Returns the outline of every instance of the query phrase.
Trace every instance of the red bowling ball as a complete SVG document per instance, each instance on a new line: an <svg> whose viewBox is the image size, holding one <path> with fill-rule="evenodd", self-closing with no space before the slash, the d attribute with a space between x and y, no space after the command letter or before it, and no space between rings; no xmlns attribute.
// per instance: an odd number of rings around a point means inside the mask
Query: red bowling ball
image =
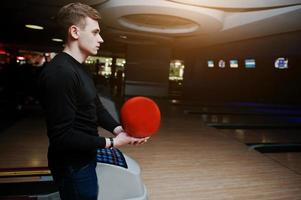
<svg viewBox="0 0 301 200"><path fill-rule="evenodd" d="M161 117L160 109L154 101L146 97L139 96L131 98L124 103L121 109L120 116L122 125L124 129L130 136L140 138L147 137L153 135L159 129Z"/></svg>

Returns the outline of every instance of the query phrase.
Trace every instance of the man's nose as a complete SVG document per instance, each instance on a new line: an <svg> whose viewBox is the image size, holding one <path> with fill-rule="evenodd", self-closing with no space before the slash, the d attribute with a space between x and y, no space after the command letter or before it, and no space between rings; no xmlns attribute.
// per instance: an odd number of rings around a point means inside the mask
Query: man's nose
<svg viewBox="0 0 301 200"><path fill-rule="evenodd" d="M103 38L99 35L98 41L99 43L103 43L104 42Z"/></svg>

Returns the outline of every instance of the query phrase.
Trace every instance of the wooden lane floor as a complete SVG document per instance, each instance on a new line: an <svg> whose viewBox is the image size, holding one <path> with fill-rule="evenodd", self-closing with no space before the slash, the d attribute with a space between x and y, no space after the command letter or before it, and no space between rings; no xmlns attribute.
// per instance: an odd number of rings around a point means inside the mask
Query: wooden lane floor
<svg viewBox="0 0 301 200"><path fill-rule="evenodd" d="M184 112L188 114L192 114L200 116L207 125L218 128L223 134L240 142L249 145L251 149L254 147L266 156L284 166L301 174L301 136L300 132L301 116L300 105L282 105L268 104L246 103L232 103L234 104L212 105L185 105Z"/></svg>
<svg viewBox="0 0 301 200"><path fill-rule="evenodd" d="M301 199L301 176L295 172L272 160L254 150L249 149L246 145L222 134L219 130L205 127L203 122L198 116L184 115L182 111L176 114L172 111L177 108L171 108L171 111L166 113L161 129L158 134L153 137L148 144L137 148L128 147L123 149L140 163L143 171L143 177L150 194L150 199Z"/></svg>
<svg viewBox="0 0 301 200"><path fill-rule="evenodd" d="M46 133L46 127L43 118L37 117L28 117L16 122L14 126L7 129L3 132L0 133L0 168L26 168L43 167L47 167L47 155L48 141Z"/></svg>
<svg viewBox="0 0 301 200"><path fill-rule="evenodd" d="M276 162L277 162L282 165L292 170L301 175L301 153L299 152L287 152L285 153L267 153L263 154L265 155Z"/></svg>
<svg viewBox="0 0 301 200"><path fill-rule="evenodd" d="M278 130L256 129L233 129L235 130L229 129L220 130L222 134L237 141L242 143L251 145L252 144L261 144L269 146L270 144L281 145L288 145L301 144L301 137L300 130L283 130L285 129ZM296 151L282 151L280 150L277 152L264 153L264 155L284 166L301 174L301 154L300 150Z"/></svg>
<svg viewBox="0 0 301 200"><path fill-rule="evenodd" d="M142 170L142 176L149 193L149 199L154 200L187 199L191 200L208 199L212 200L219 199L301 199L301 176L295 172L251 149L242 143L230 137L223 135L220 130L206 127L202 119L198 116L184 114L183 110L166 104L161 104L162 124L159 132L149 140L147 144L135 147L129 146L122 148L123 152L133 158L139 163ZM0 145L1 159L0 168L33 167L42 167L46 165L47 139L43 119L39 118L21 120L20 122L0 135Z"/></svg>

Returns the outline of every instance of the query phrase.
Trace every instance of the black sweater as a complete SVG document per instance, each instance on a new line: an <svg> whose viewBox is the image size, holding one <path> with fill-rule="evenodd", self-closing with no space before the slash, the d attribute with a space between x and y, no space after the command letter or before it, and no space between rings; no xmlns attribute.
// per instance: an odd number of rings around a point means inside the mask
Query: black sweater
<svg viewBox="0 0 301 200"><path fill-rule="evenodd" d="M60 53L49 63L45 67L41 73L39 80L39 87L42 105L46 114L47 132L49 139L48 159L50 167L57 165L83 165L95 158L96 154L96 148L105 148L105 138L99 136L97 132L98 124L108 131L112 132L115 127L119 125L111 116L103 106L98 97L93 81L82 64L66 53Z"/></svg>

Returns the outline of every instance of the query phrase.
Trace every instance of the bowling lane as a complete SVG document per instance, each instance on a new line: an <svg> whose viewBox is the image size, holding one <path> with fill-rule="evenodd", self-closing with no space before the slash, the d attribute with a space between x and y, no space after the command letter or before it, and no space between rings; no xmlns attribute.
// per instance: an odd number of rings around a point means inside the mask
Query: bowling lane
<svg viewBox="0 0 301 200"><path fill-rule="evenodd" d="M269 158L290 169L301 175L301 136L300 131L301 115L300 106L286 105L260 104L248 102L250 103L233 103L225 105L215 105L198 107L194 106L185 108L185 113L199 116L207 126L216 127L224 135L249 146L249 148L253 148Z"/></svg>
<svg viewBox="0 0 301 200"><path fill-rule="evenodd" d="M301 109L299 106L285 105L258 104L254 104L248 103L250 104L237 103L215 104L217 105L211 104L201 105L185 104L184 102L183 106L185 107L184 111L185 113L202 115L203 114L207 114L230 115L244 115L267 116L281 115L286 116L301 116Z"/></svg>
<svg viewBox="0 0 301 200"><path fill-rule="evenodd" d="M262 199L277 199L280 195L282 199L293 198L301 198L297 197L300 190L294 187L300 187L300 176L294 171L280 164L258 152L239 141L226 135L219 129L208 127L206 125L200 116L196 115L185 114L182 106L174 105L164 109L163 114L163 122L159 133L149 140L148 144L142 147L136 148L125 147L123 150L134 157L141 165L143 171L142 175L149 190L150 194L150 199ZM290 185L293 181L295 186ZM286 182L287 177L290 181Z"/></svg>
<svg viewBox="0 0 301 200"><path fill-rule="evenodd" d="M145 145L135 147L129 146L123 147L122 151L137 161L142 169L141 174L149 194L149 199L171 200L189 199L193 200L208 199L276 199L280 197L284 199L301 199L301 176L294 171L250 148L242 142L230 137L221 130L206 126L202 118L197 115L185 114L181 107L171 105L164 100L158 100L162 114L162 123L159 132L150 139ZM26 166L44 166L46 162L47 140L44 122L40 117L32 117L20 121L0 135L1 161L1 167Z"/></svg>
<svg viewBox="0 0 301 200"><path fill-rule="evenodd" d="M247 144L254 144L259 143L263 144L276 143L301 143L301 137L300 130L298 129L292 129L288 130L282 129L271 129L273 130L267 129L219 129L223 134L236 139L241 142Z"/></svg>
<svg viewBox="0 0 301 200"><path fill-rule="evenodd" d="M273 160L286 167L295 171L301 175L301 154L300 150L301 138L300 130L296 129L288 130L282 129L278 130L274 129L273 130L265 129L219 129L220 132L227 137L236 140L249 146L250 148L257 145L261 145L264 148L266 145L268 152L262 151L263 154Z"/></svg>
<svg viewBox="0 0 301 200"><path fill-rule="evenodd" d="M0 168L24 168L39 167L43 167L47 166L47 157L48 139L46 133L46 128L45 124L44 119L39 116L33 116L31 117L27 117L22 119L17 122L11 127L7 129L0 134Z"/></svg>
<svg viewBox="0 0 301 200"><path fill-rule="evenodd" d="M298 106L286 105L264 104L250 103L252 102L245 103L241 103L229 103L213 105L203 105L183 104L185 114L192 114L200 116L202 119L208 126L225 129L226 128L235 129L241 129L245 128L252 129L258 129L262 128L275 129L284 128L288 129L301 128L301 108Z"/></svg>

